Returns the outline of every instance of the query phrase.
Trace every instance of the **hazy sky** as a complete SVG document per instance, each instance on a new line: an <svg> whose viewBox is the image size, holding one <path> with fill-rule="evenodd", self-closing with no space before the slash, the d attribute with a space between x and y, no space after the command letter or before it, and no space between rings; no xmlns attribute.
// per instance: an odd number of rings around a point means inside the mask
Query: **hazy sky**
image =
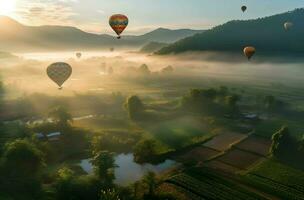
<svg viewBox="0 0 304 200"><path fill-rule="evenodd" d="M112 32L108 25L108 19L110 15L117 13L125 14L130 18L130 23L126 33L133 34L140 34L159 27L172 28L183 28L206 29L233 19L245 19L262 17L299 8L304 6L304 0L0 0L0 14L11 16L25 24L30 25L43 25L47 24L66 25L76 26L86 31L98 33L110 33ZM248 5L248 10L244 15L239 8L243 5Z"/></svg>

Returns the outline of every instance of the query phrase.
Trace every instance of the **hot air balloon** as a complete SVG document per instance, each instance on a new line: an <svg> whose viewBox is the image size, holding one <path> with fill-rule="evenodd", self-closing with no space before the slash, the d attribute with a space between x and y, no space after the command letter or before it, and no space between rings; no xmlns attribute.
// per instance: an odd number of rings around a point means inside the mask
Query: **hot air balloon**
<svg viewBox="0 0 304 200"><path fill-rule="evenodd" d="M293 23L291 22L286 22L285 24L284 22L284 27L286 31L287 29L287 31L293 27Z"/></svg>
<svg viewBox="0 0 304 200"><path fill-rule="evenodd" d="M121 14L118 14L111 16L109 20L109 23L112 28L116 33L119 36L116 38L120 39L121 38L121 34L125 29L128 25L128 21L129 21L127 17L127 16Z"/></svg>
<svg viewBox="0 0 304 200"><path fill-rule="evenodd" d="M247 6L242 6L241 9L244 13L247 9Z"/></svg>
<svg viewBox="0 0 304 200"><path fill-rule="evenodd" d="M245 47L243 51L245 56L248 58L249 61L254 54L255 54L256 50L254 47L250 46L246 47Z"/></svg>
<svg viewBox="0 0 304 200"><path fill-rule="evenodd" d="M79 60L82 56L82 53L78 52L77 54L76 52L76 56Z"/></svg>
<svg viewBox="0 0 304 200"><path fill-rule="evenodd" d="M53 80L59 87L59 89L62 89L62 86L65 81L71 76L72 72L72 68L69 64L62 62L56 62L58 63L54 63L49 66L48 66L47 70L47 74L51 80Z"/></svg>

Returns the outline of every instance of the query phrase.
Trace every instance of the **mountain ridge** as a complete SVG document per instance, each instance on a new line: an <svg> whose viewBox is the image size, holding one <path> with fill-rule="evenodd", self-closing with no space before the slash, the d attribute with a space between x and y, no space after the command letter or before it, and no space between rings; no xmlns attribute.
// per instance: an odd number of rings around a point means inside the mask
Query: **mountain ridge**
<svg viewBox="0 0 304 200"><path fill-rule="evenodd" d="M155 53L158 54L169 54L180 53L188 51L242 51L245 46L255 46L258 52L264 51L265 52L300 52L304 53L304 25L303 21L304 15L304 8L295 9L295 10L257 19L243 20L233 20L206 31L183 39L165 47ZM291 21L294 25L291 30L287 31L284 28L284 22Z"/></svg>
<svg viewBox="0 0 304 200"><path fill-rule="evenodd" d="M194 34L202 32L202 30L180 29L174 30L162 28L157 29L139 36L127 35L123 36L121 40L117 40L116 37L106 34L95 34L86 32L76 27L70 26L47 25L37 26L27 26L20 23L18 21L6 16L0 16L0 27L7 27L0 32L0 50L11 52L46 51L71 50L78 50L80 49L87 50L108 49L114 47L117 49L127 47L139 48L151 42L161 42L172 43Z"/></svg>

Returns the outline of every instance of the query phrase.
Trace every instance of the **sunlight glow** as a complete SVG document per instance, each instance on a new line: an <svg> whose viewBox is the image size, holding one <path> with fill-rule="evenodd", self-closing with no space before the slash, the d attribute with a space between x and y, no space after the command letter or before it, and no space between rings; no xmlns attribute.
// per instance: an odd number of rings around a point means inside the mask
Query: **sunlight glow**
<svg viewBox="0 0 304 200"><path fill-rule="evenodd" d="M16 4L16 0L0 0L0 15L8 15L12 14L15 10Z"/></svg>

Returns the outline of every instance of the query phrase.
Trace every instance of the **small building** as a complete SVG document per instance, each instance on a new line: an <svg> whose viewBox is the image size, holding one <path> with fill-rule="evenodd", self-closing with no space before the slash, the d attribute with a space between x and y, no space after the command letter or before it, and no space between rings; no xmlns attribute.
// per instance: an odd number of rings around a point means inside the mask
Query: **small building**
<svg viewBox="0 0 304 200"><path fill-rule="evenodd" d="M243 114L245 119L250 120L258 120L259 118L258 114L255 114L250 113L246 114Z"/></svg>
<svg viewBox="0 0 304 200"><path fill-rule="evenodd" d="M43 140L46 139L45 135L42 133L38 133L34 134L34 137L39 140Z"/></svg>
<svg viewBox="0 0 304 200"><path fill-rule="evenodd" d="M62 132L53 132L55 133L51 133L47 134L47 139L50 141L58 141L60 138L62 134L60 133Z"/></svg>

